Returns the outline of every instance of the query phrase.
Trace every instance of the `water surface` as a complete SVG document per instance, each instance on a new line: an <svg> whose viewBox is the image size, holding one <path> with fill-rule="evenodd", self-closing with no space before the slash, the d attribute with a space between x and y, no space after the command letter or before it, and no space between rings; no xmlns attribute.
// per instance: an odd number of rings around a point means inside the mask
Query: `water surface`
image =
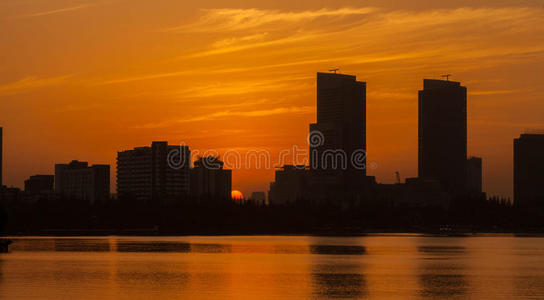
<svg viewBox="0 0 544 300"><path fill-rule="evenodd" d="M15 238L8 254L0 254L0 299L124 299L253 298L270 299L307 298L427 299L544 299L544 238L534 238L506 236L460 237L434 237L418 235L388 235L384 236L349 237L272 236L198 237L91 237L79 238L39 237Z"/></svg>

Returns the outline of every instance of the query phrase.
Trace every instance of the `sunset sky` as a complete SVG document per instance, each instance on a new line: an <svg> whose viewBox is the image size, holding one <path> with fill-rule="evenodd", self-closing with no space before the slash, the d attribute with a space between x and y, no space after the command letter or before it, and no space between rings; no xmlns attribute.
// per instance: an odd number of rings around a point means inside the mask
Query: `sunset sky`
<svg viewBox="0 0 544 300"><path fill-rule="evenodd" d="M266 149L276 157L279 151L297 146L305 149L309 123L315 122L316 73L339 67L342 73L356 75L358 80L367 82L367 128L368 160L373 166L368 173L384 183L395 182L395 170L404 178L417 176L417 91L422 88L422 78L438 78L447 72L468 88L468 154L484 157L484 190L490 195L512 196L513 139L526 129L544 128L544 1L362 1L282 1L171 1L108 0L102 1L4 0L0 2L0 124L4 129L4 185L22 187L25 179L34 174L54 174L54 164L76 159L112 165L112 192L115 192L115 160L117 151L150 144L155 140L166 140L173 144L185 143L193 150L215 149L220 153L229 149ZM239 189L246 195L254 191L266 191L274 176L273 170L233 170L233 189Z"/></svg>

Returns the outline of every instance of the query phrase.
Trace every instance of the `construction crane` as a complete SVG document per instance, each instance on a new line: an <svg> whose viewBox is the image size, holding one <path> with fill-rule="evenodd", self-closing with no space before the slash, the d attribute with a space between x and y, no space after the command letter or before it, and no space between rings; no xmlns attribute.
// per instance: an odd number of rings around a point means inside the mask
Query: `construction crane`
<svg viewBox="0 0 544 300"><path fill-rule="evenodd" d="M440 76L443 78L446 78L446 81L449 81L449 77L453 76L450 74L445 74Z"/></svg>
<svg viewBox="0 0 544 300"><path fill-rule="evenodd" d="M397 184L401 184L401 182L400 173L397 171L395 172Z"/></svg>
<svg viewBox="0 0 544 300"><path fill-rule="evenodd" d="M334 68L336 69L329 69L329 72L334 72L334 74L337 74L337 71L341 70L338 68Z"/></svg>

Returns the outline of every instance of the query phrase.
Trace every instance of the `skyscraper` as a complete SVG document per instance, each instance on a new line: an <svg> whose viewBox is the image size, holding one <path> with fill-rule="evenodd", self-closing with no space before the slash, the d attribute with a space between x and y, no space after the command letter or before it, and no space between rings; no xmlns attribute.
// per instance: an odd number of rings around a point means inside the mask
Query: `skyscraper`
<svg viewBox="0 0 544 300"><path fill-rule="evenodd" d="M102 203L108 200L110 196L110 165L93 165L89 167L87 162L82 162L75 160L67 164L55 164L55 192L66 198L71 198L88 202L89 204Z"/></svg>
<svg viewBox="0 0 544 300"><path fill-rule="evenodd" d="M317 73L317 122L310 125L309 143L310 147L310 167L313 173L334 177L351 187L361 185L366 172L366 154L356 167L351 161L353 155L366 151L366 83L357 81L355 76L335 73ZM346 154L342 159L339 155L338 150Z"/></svg>
<svg viewBox="0 0 544 300"><path fill-rule="evenodd" d="M514 205L522 207L534 207L544 205L544 134L522 134L519 138L514 139Z"/></svg>
<svg viewBox="0 0 544 300"><path fill-rule="evenodd" d="M467 89L458 82L440 80L424 79L424 89L419 91L418 157L418 173L420 178L427 179L435 179L439 180L444 190L454 194L464 193L466 189L467 133Z"/></svg>
<svg viewBox="0 0 544 300"><path fill-rule="evenodd" d="M118 152L117 159L117 191L119 199L132 200L150 204L159 204L171 200L175 201L181 197L187 195L189 191L189 182L190 152L188 146L182 146L168 145L168 143L163 141L154 141L150 147L139 147L129 150Z"/></svg>

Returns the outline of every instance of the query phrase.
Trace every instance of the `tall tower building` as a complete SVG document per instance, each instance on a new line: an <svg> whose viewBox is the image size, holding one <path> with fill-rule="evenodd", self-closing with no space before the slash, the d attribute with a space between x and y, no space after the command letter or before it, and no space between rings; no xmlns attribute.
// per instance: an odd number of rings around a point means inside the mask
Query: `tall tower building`
<svg viewBox="0 0 544 300"><path fill-rule="evenodd" d="M514 205L522 207L535 207L540 205L544 205L544 134L523 134L518 138L514 139Z"/></svg>
<svg viewBox="0 0 544 300"><path fill-rule="evenodd" d="M356 81L356 76L332 73L317 73L317 122L310 125L309 143L310 147L310 168L313 173L335 177L351 187L360 186L366 173L366 132L366 82ZM351 162L353 155L360 156L356 165ZM346 154L344 158L339 158L338 150Z"/></svg>
<svg viewBox="0 0 544 300"><path fill-rule="evenodd" d="M424 89L419 91L418 157L418 174L421 179L435 179L439 180L444 190L455 194L462 193L466 190L467 142L467 89L458 82L440 80L424 79Z"/></svg>

